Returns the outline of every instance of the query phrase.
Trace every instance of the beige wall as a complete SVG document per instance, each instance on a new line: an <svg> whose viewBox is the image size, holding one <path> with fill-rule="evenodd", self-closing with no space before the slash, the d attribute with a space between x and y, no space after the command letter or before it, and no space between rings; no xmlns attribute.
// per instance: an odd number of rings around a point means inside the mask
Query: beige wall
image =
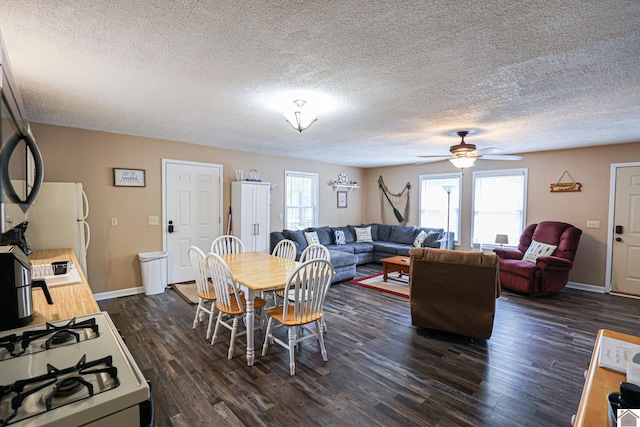
<svg viewBox="0 0 640 427"><path fill-rule="evenodd" d="M380 221L380 196L376 180L381 174L391 192L399 192L407 182L411 183L411 206L408 224L417 225L419 204L418 178L420 174L457 172L447 161L425 165L364 169L167 141L33 123L33 130L44 158L46 181L83 182L92 208L88 219L92 232L91 244L88 253L88 273L93 292L99 293L142 286L137 252L162 250L162 226L147 225L148 216L155 215L161 218L161 158L222 164L224 168L224 206L228 206L230 199L230 182L234 180L234 169L258 168L262 181L278 183L272 194L271 230L280 230L284 227L280 215L284 214L283 190L284 170L291 170L318 173L320 180L320 200L319 225L342 225ZM462 230L459 249L470 248L472 184L473 171L515 168L528 168L527 223L554 220L572 223L583 230L580 246L570 278L572 282L604 286L607 241L610 167L612 163L640 161L640 143L525 154L524 160L512 162L480 161L472 168L463 171ZM145 169L147 186L143 188L113 187L113 167ZM348 209L336 209L336 195L328 184L340 173L345 173L362 186L349 194ZM557 182L565 169L582 185L582 193L550 193L549 184ZM586 220L600 220L600 229L586 229ZM111 217L118 217L118 227L111 227Z"/></svg>
<svg viewBox="0 0 640 427"><path fill-rule="evenodd" d="M528 168L528 191L526 223L534 223L547 220L568 222L583 230L578 252L570 276L570 281L604 287L608 228L613 226L608 223L610 170L612 163L640 162L640 143L634 143L525 154L522 161L478 161L474 167L463 171L461 232L459 249L470 249L472 189L473 171L518 168ZM408 224L418 225L419 194L418 183L420 174L449 173L458 171L448 162L439 162L434 164L367 169L365 173L366 205L364 214L366 222L380 222L380 198L377 183L378 177L382 175L386 185L394 193L399 192L408 180L411 184L411 209ZM549 185L557 182L566 169L577 182L582 183L582 191L573 193L551 193ZM587 220L600 220L600 229L586 229Z"/></svg>
<svg viewBox="0 0 640 427"><path fill-rule="evenodd" d="M162 226L148 226L148 216L158 216L162 225L161 172L162 158L222 164L224 169L224 224L226 224L230 195L230 182L235 180L235 169L257 169L263 181L278 184L272 193L271 230L282 230L284 209L284 170L319 173L319 225L345 225L360 222L364 199L364 190L354 190L348 197L348 209L337 209L335 193L328 183L336 179L339 173L346 173L351 179L361 182L365 172L361 169L311 161L305 161L154 139L32 123L33 131L44 159L45 181L82 182L90 203L89 223L91 227L91 242L88 252L87 270L93 293L101 293L141 286L141 275L137 253L162 250ZM146 169L146 188L113 187L113 167ZM111 217L118 217L118 226L111 227Z"/></svg>

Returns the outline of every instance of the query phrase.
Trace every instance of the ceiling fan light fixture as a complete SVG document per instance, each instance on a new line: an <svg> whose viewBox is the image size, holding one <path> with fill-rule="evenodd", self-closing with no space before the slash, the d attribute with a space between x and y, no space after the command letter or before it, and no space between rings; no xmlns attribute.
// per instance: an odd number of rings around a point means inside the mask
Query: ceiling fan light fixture
<svg viewBox="0 0 640 427"><path fill-rule="evenodd" d="M309 128L317 119L314 113L310 111L308 107L305 109L306 101L299 99L294 101L296 107L291 110L287 111L283 114L287 122L296 130L300 132Z"/></svg>
<svg viewBox="0 0 640 427"><path fill-rule="evenodd" d="M466 168L471 167L473 166L476 160L476 158L470 157L455 157L448 160L456 167L462 169Z"/></svg>

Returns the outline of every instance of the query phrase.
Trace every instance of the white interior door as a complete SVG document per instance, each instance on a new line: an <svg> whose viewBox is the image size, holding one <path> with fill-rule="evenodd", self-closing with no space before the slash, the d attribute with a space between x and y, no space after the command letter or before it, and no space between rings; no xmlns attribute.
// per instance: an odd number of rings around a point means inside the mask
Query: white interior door
<svg viewBox="0 0 640 427"><path fill-rule="evenodd" d="M616 169L613 233L611 271L611 292L616 292L640 296L640 165L631 167L620 167Z"/></svg>
<svg viewBox="0 0 640 427"><path fill-rule="evenodd" d="M169 284L178 283L193 280L194 276L190 267L187 253L189 246L196 245L206 253L210 251L210 247L212 240L222 234L222 165L168 160L163 160L163 175L164 193L163 200L164 242L163 246L168 254L167 266Z"/></svg>

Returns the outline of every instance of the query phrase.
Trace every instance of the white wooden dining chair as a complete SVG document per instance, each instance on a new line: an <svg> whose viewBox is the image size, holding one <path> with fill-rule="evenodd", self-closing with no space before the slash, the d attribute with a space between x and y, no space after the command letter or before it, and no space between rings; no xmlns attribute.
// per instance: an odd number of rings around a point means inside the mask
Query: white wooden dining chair
<svg viewBox="0 0 640 427"><path fill-rule="evenodd" d="M272 255L274 256L291 260L295 260L296 256L296 247L294 242L288 239L284 239L279 241L277 245L273 248Z"/></svg>
<svg viewBox="0 0 640 427"><path fill-rule="evenodd" d="M326 296L335 272L329 261L320 259L313 259L298 266L294 272L288 277L284 293L290 297L283 300L282 305L267 310L268 322L262 354L266 355L269 344L276 343L289 350L289 359L290 375L295 375L295 349L298 343L314 337L318 339L323 360L328 362L328 358L324 343L321 322L323 315L323 308ZM280 327L286 327L288 331L286 342L277 337L274 332ZM306 330L308 334L298 333L298 330ZM312 322L316 328L309 327Z"/></svg>
<svg viewBox="0 0 640 427"><path fill-rule="evenodd" d="M330 253L328 249L324 245L320 244L311 244L303 251L300 257L300 262L305 262L312 259L322 259L330 261ZM323 330L326 334L327 330L327 326L325 320L323 316L322 321ZM302 330L299 331L302 332Z"/></svg>
<svg viewBox="0 0 640 427"><path fill-rule="evenodd" d="M191 267L195 275L196 289L198 300L195 316L193 324L193 330L197 327L198 323L204 320L205 315L209 315L208 325L206 333L207 340L211 337L213 316L215 311L215 305L216 295L213 286L208 280L209 270L206 256L202 250L195 246L188 247L188 255Z"/></svg>
<svg viewBox="0 0 640 427"><path fill-rule="evenodd" d="M216 308L218 312L217 320L211 341L211 345L215 344L218 332L221 325L230 330L231 334L230 343L228 353L228 359L232 358L234 350L236 338L246 334L246 329L238 334L238 322L245 315L246 309L246 299L226 262L218 255L210 252L207 256L207 261L211 277L216 293ZM257 297L254 300L254 309L259 310L266 306L266 301L261 298ZM232 323L228 323L229 319L232 319Z"/></svg>
<svg viewBox="0 0 640 427"><path fill-rule="evenodd" d="M232 235L222 235L214 240L211 245L211 252L220 255L235 253L245 252L245 248L243 242L238 238Z"/></svg>
<svg viewBox="0 0 640 427"><path fill-rule="evenodd" d="M324 245L315 243L314 244L308 245L303 251L300 257L300 262L302 263L312 259L322 259L330 261L330 253L328 249Z"/></svg>

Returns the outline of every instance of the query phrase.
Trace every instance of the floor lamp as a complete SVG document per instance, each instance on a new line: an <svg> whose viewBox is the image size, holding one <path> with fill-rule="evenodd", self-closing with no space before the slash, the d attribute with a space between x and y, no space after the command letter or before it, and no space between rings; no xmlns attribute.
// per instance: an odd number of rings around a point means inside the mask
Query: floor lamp
<svg viewBox="0 0 640 427"><path fill-rule="evenodd" d="M447 231L446 238L446 249L449 249L449 244L450 212L450 195L455 186L450 185L444 185L446 186L442 186L442 188L447 194L447 224L446 233Z"/></svg>

